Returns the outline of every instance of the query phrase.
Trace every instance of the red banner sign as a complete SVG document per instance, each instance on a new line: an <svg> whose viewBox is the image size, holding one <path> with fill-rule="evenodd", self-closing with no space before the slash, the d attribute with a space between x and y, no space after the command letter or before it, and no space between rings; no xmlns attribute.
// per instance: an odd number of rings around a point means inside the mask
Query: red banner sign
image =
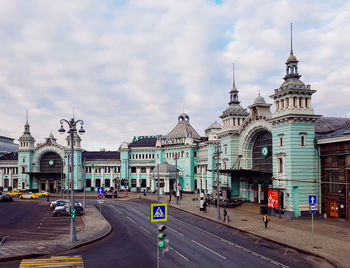
<svg viewBox="0 0 350 268"><path fill-rule="evenodd" d="M279 209L279 192L274 190L269 190L268 193L268 207L275 208Z"/></svg>

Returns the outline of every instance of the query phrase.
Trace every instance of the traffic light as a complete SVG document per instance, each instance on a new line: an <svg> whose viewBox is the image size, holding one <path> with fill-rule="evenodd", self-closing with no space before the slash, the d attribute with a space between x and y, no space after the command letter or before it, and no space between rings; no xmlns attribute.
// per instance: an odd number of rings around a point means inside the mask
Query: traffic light
<svg viewBox="0 0 350 268"><path fill-rule="evenodd" d="M169 241L170 240L166 239L167 236L164 231L166 230L166 226L164 225L159 225L158 228L158 246L161 250L162 248L162 253L170 251L169 250L169 245L168 247Z"/></svg>
<svg viewBox="0 0 350 268"><path fill-rule="evenodd" d="M73 215L71 215L73 219L74 219L76 215L76 211L77 210L73 209L71 214Z"/></svg>

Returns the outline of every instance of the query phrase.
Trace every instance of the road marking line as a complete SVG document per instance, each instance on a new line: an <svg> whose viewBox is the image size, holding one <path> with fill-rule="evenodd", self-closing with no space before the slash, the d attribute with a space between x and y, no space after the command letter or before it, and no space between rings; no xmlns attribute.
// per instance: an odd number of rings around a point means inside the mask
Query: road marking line
<svg viewBox="0 0 350 268"><path fill-rule="evenodd" d="M236 230L233 234L234 235L236 235L239 231L240 230Z"/></svg>
<svg viewBox="0 0 350 268"><path fill-rule="evenodd" d="M201 246L206 249L219 256L224 259L225 259L227 258L214 251L199 243L193 240L192 239L193 242Z"/></svg>
<svg viewBox="0 0 350 268"><path fill-rule="evenodd" d="M126 215L118 209L113 206L111 206L112 209L123 215Z"/></svg>
<svg viewBox="0 0 350 268"><path fill-rule="evenodd" d="M183 234L168 226L167 227L167 228L181 235L181 236L185 236Z"/></svg>
<svg viewBox="0 0 350 268"><path fill-rule="evenodd" d="M235 247L243 250L246 249L246 248L239 245L235 243L229 241L223 238L209 232L198 227L188 223L180 220L176 218L173 218L177 221L190 226L201 231L210 235L217 238L218 239L231 245L235 246ZM258 253L250 250L249 249L250 253L254 253L258 254L259 258L263 259L267 261L273 260ZM289 268L289 266L287 266L281 263L278 264L278 265L285 268ZM276 263L278 263L277 260Z"/></svg>
<svg viewBox="0 0 350 268"><path fill-rule="evenodd" d="M255 244L259 244L257 243L259 242L261 238L260 237L256 240Z"/></svg>
<svg viewBox="0 0 350 268"><path fill-rule="evenodd" d="M287 255L288 248L285 248L284 254L282 255Z"/></svg>
<svg viewBox="0 0 350 268"><path fill-rule="evenodd" d="M151 234L151 232L145 228L140 225L139 227L143 229L145 231Z"/></svg>
<svg viewBox="0 0 350 268"><path fill-rule="evenodd" d="M127 218L131 221L136 224L136 222L129 217L127 215L126 218Z"/></svg>
<svg viewBox="0 0 350 268"><path fill-rule="evenodd" d="M173 248L169 246L169 248L179 255L187 261L189 262L189 259L188 259L183 255Z"/></svg>

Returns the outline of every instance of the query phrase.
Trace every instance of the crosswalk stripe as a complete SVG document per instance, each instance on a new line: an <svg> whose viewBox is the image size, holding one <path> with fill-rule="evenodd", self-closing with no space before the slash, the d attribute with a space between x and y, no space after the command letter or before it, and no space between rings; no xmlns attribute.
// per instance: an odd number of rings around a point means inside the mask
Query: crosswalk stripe
<svg viewBox="0 0 350 268"><path fill-rule="evenodd" d="M27 267L25 268L33 267L37 268L44 267L77 267L84 268L84 265L83 260L81 256L54 256L50 258L34 259L23 259L20 264L19 267Z"/></svg>

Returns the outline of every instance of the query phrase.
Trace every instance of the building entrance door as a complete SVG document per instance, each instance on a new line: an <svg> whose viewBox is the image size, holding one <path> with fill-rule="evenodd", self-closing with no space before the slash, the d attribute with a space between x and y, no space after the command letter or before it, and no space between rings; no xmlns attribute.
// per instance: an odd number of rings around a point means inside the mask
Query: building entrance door
<svg viewBox="0 0 350 268"><path fill-rule="evenodd" d="M338 205L337 201L333 200L330 200L330 217L338 218L339 216L339 203Z"/></svg>
<svg viewBox="0 0 350 268"><path fill-rule="evenodd" d="M39 190L43 190L46 191L47 190L46 187L46 183L42 181L40 184L41 186Z"/></svg>
<svg viewBox="0 0 350 268"><path fill-rule="evenodd" d="M52 193L55 191L54 186L54 182L50 182L49 185L49 192Z"/></svg>

